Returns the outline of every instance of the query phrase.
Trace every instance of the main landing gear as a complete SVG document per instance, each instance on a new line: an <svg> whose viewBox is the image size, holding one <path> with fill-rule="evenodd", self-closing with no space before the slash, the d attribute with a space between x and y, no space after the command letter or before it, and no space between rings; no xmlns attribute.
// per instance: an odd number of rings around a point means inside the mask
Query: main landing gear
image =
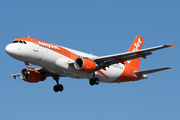
<svg viewBox="0 0 180 120"><path fill-rule="evenodd" d="M91 86L96 85L98 85L100 81L99 80L98 78L95 78L95 73L93 71L93 78L89 80L89 82Z"/></svg>
<svg viewBox="0 0 180 120"><path fill-rule="evenodd" d="M64 88L62 84L59 84L59 77L60 76L56 75L52 78L57 82L57 86L56 84L53 88L55 92L61 91L59 92L63 91Z"/></svg>
<svg viewBox="0 0 180 120"><path fill-rule="evenodd" d="M99 80L98 78L92 78L94 79L90 79L89 82L91 86L96 85L98 85L100 81Z"/></svg>

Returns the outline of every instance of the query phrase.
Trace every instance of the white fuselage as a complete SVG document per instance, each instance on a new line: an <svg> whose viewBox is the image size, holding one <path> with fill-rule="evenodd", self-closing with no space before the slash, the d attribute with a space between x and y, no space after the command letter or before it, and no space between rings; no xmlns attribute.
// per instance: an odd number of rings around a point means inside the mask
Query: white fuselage
<svg viewBox="0 0 180 120"><path fill-rule="evenodd" d="M52 48L41 46L41 45L26 41L26 44L20 43L12 43L6 46L6 50L8 54L12 57L16 59L25 62L25 61L29 61L32 63L30 64L36 65L42 67L55 74L57 74L61 76L76 78L82 79L84 78L91 79L92 77L92 73L87 72L83 72L75 69L75 68L70 66L68 63L74 62L76 56L90 58L88 59L93 59L97 57L98 56L96 56L78 51L60 46L53 45L51 44L53 46ZM101 70L95 72L95 77L99 78L100 82L112 82L118 78L123 72L125 68L125 66L123 64L119 63L110 66L106 68L106 70L101 69ZM62 50L64 49L70 51L70 53L68 53L65 51ZM62 52L62 55L61 53L56 51L57 47L58 49L58 50ZM70 58L65 55L63 54L69 54ZM59 48L64 48L61 50L59 50ZM129 73L127 72L126 72L127 74Z"/></svg>

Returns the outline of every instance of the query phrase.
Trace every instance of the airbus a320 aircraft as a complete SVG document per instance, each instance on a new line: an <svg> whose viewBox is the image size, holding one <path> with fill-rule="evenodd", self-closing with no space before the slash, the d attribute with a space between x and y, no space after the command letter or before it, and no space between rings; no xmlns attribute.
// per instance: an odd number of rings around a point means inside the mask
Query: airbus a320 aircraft
<svg viewBox="0 0 180 120"><path fill-rule="evenodd" d="M97 85L101 82L110 83L116 83L132 81L137 81L141 79L147 79L147 74L156 72L168 69L171 67L167 67L155 69L141 71L139 70L140 60L141 57L144 58L147 56L153 54L150 52L154 51L172 46L174 49L174 43L170 45L167 44L155 47L144 49L142 49L143 37L137 36L127 52L118 54L103 56L100 57L89 54L68 48L31 38L19 38L15 39L12 43L8 44L5 49L8 54L12 57L20 61L24 62L26 66L19 74L15 74L11 75L16 79L16 76L20 76L22 80L32 83L37 83L37 82L46 80L47 77L51 76L55 80L57 84L53 88L55 92L63 91L63 85L59 83L59 77L69 77L79 79L85 79L83 78L89 79L90 86ZM29 68L30 64L37 65L43 68Z"/></svg>

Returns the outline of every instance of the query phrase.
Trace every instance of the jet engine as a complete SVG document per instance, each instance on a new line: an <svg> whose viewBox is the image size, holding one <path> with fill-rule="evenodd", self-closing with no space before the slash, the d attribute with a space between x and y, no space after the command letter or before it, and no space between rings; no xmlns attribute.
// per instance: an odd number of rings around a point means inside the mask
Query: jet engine
<svg viewBox="0 0 180 120"><path fill-rule="evenodd" d="M95 62L91 60L84 58L77 58L75 61L74 66L76 69L84 72L91 72L95 71L96 67L97 67Z"/></svg>
<svg viewBox="0 0 180 120"><path fill-rule="evenodd" d="M40 72L36 70L28 68L26 68L22 70L20 74L21 79L27 82L33 83L37 83L37 82L41 81L41 79L42 77Z"/></svg>

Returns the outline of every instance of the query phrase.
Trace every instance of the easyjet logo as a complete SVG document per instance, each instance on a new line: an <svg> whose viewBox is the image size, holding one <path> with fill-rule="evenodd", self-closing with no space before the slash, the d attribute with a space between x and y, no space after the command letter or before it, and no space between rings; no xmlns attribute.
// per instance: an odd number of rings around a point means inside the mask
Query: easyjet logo
<svg viewBox="0 0 180 120"><path fill-rule="evenodd" d="M138 40L135 44L134 42L134 47L132 51L137 51L139 48L142 42L140 38L138 38ZM130 63L132 61L130 60L126 62Z"/></svg>
<svg viewBox="0 0 180 120"><path fill-rule="evenodd" d="M134 43L134 47L132 51L137 51L139 49L140 45L142 42L140 38L138 38L138 42L136 43Z"/></svg>
<svg viewBox="0 0 180 120"><path fill-rule="evenodd" d="M59 47L56 45L54 45L52 44L39 41L38 40L38 44L44 46L48 47L49 48L58 49L59 51Z"/></svg>

